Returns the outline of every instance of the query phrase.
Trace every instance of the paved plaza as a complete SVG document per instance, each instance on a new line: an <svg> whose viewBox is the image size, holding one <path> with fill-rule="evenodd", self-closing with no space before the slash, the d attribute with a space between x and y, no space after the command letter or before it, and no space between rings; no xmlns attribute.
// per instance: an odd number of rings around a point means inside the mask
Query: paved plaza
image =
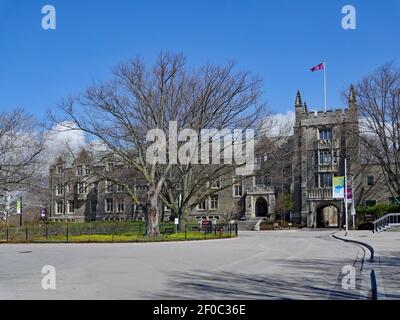
<svg viewBox="0 0 400 320"><path fill-rule="evenodd" d="M400 277L398 272L400 265L400 232L390 232L375 234L368 232L353 232L350 237L371 244L376 250L377 259L372 265L368 261L368 252L361 246L336 240L331 237L335 230L316 231L241 232L238 239L173 243L119 244L52 244L0 245L0 299L367 299L370 294L369 271L374 268L377 274L379 298L400 298ZM44 290L41 285L42 279L42 267L50 264L56 268L56 290ZM357 285L355 290L342 288L342 268L347 265L354 266L357 271ZM343 236L342 231L336 234Z"/></svg>

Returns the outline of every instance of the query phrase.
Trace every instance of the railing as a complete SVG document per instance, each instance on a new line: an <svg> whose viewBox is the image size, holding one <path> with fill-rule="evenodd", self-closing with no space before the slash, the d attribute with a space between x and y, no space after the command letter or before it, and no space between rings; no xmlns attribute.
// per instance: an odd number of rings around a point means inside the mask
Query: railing
<svg viewBox="0 0 400 320"><path fill-rule="evenodd" d="M260 186L256 187L253 187L248 190L247 193L251 195L252 194L263 194L267 193L267 194L276 192L275 191L275 188L271 186Z"/></svg>
<svg viewBox="0 0 400 320"><path fill-rule="evenodd" d="M0 244L5 243L75 243L104 242L108 243L113 242L144 242L149 240L146 236L146 227L144 223L136 223L132 224L122 223L109 223L91 224L80 223L64 225L62 224L55 224L39 226L26 226L18 228L10 227L0 228ZM160 236L157 241L167 240L173 236L172 240L196 240L226 238L238 237L238 228L237 224L196 225L189 225L181 228L169 223L164 223L159 225Z"/></svg>
<svg viewBox="0 0 400 320"><path fill-rule="evenodd" d="M330 164L328 165L320 165L316 166L316 170L319 172L335 172L339 171L339 167L338 164Z"/></svg>
<svg viewBox="0 0 400 320"><path fill-rule="evenodd" d="M331 199L332 197L332 189L330 188L311 188L307 190L307 195L309 199Z"/></svg>
<svg viewBox="0 0 400 320"><path fill-rule="evenodd" d="M338 149L340 144L339 141L340 140L316 140L314 144L316 149Z"/></svg>
<svg viewBox="0 0 400 320"><path fill-rule="evenodd" d="M400 226L400 213L389 213L373 222L374 228L374 232L379 232L384 231L392 227Z"/></svg>

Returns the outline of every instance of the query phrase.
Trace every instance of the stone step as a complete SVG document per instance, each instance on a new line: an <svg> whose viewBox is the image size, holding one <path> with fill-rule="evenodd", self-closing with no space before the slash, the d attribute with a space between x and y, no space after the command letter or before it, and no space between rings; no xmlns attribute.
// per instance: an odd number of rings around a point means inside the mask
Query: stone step
<svg viewBox="0 0 400 320"><path fill-rule="evenodd" d="M256 225L260 219L248 219L250 220L242 221L238 221L238 228L239 230L250 231L254 231Z"/></svg>

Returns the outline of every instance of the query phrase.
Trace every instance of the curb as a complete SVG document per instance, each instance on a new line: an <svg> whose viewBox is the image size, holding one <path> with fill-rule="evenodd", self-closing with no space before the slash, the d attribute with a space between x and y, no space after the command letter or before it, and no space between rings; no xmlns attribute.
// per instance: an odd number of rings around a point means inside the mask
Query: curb
<svg viewBox="0 0 400 320"><path fill-rule="evenodd" d="M370 258L369 262L372 263L374 262L375 251L373 247L365 242L354 240L342 238L333 234L331 236L336 239L347 243L353 243L362 246L366 248L370 251ZM370 295L370 299L373 300L378 300L378 288L377 284L376 273L374 269L373 268L369 275L371 288Z"/></svg>
<svg viewBox="0 0 400 320"><path fill-rule="evenodd" d="M338 240L345 241L343 242L353 243L366 247L370 252L370 261L368 262L374 262L374 259L375 251L372 246L364 242L359 241L355 240L347 239L339 237L334 234L332 234L332 237Z"/></svg>

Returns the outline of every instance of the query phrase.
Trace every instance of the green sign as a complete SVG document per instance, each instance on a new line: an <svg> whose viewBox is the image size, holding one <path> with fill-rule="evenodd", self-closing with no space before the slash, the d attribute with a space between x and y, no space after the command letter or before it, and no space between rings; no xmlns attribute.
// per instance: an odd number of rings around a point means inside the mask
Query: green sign
<svg viewBox="0 0 400 320"><path fill-rule="evenodd" d="M333 184L332 188L333 196L334 199L344 199L345 180L345 177L334 177L333 180Z"/></svg>

